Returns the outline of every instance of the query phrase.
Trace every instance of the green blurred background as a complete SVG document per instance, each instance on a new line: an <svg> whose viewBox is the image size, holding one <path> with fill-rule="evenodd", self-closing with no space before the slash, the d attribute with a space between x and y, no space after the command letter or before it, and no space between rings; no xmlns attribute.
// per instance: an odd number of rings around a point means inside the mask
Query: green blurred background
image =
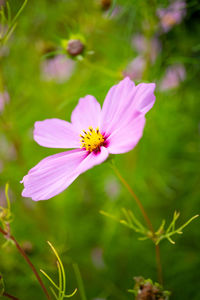
<svg viewBox="0 0 200 300"><path fill-rule="evenodd" d="M130 208L142 219L136 205L116 177L108 163L101 164L83 174L64 192L50 200L37 202L21 197L22 186L19 182L27 172L31 168L43 158L59 151L41 147L34 142L32 132L35 121L47 118L59 118L69 120L72 111L80 97L91 94L102 104L108 89L122 78L129 63L140 54L134 46L134 35L141 34L147 41L143 55L145 66L136 81L157 82L156 103L148 115L143 137L135 149L129 153L115 156L116 165L133 188L147 210L156 229L164 217L168 223L172 218L175 209L181 212L179 225L200 211L199 175L200 91L199 85L200 75L200 4L196 1L191 0L186 3L186 13L181 21L166 31L162 30L156 10L160 7L169 7L169 1L118 0L105 5L106 1L84 0L31 0L27 5L19 19L17 27L1 54L0 74L3 88L10 94L10 100L0 114L0 204L5 206L4 195L4 188L7 181L10 185L10 194L14 219L11 224L12 232L25 249L38 270L42 268L56 280L56 271L55 258L45 241L51 241L61 256L67 275L67 291L71 292L78 285L72 266L73 262L79 265L88 299L105 299L126 300L135 298L126 291L134 286L133 277L140 275L157 281L154 247L150 241L138 241L137 234L100 214L101 209L120 217L122 207ZM171 299L200 299L199 281L200 275L200 257L199 220L197 219L186 228L182 236L175 236L176 245L172 245L167 241L161 242L161 254L165 289L172 291ZM0 271L5 281L6 291L22 299L44 299L41 289L28 266L13 246L9 245L0 249ZM75 34L82 37L86 48L83 55L73 59L65 55L73 70L62 80L54 78L50 81L44 73L44 61L48 62L54 58L44 56L48 51L60 49L61 39L68 39ZM162 90L162 79L168 67L179 64L184 68L184 76L178 76L179 81L176 87ZM153 51L149 42L154 36L159 42L159 50L156 54L156 59L151 62L150 55ZM23 1L19 0L11 0L10 5L14 16ZM79 291L73 299L81 299ZM4 238L0 236L2 245ZM47 287L49 283L44 279Z"/></svg>

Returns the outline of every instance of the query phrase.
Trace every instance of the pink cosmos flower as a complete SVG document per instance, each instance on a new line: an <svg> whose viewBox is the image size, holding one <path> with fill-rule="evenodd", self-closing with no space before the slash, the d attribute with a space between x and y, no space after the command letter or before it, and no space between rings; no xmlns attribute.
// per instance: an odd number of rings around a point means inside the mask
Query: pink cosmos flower
<svg viewBox="0 0 200 300"><path fill-rule="evenodd" d="M80 174L97 165L103 162L108 158L109 154L116 154L128 152L136 146L142 136L145 123L145 115L152 107L155 101L154 91L155 87L155 83L142 83L137 86L127 77L118 84L112 87L109 91L105 99L102 109L100 105L93 96L88 95L80 99L78 104L73 111L71 117L71 123L60 119L49 119L35 123L34 134L35 141L41 146L53 148L75 148L75 149L59 153L45 158L29 171L27 175L23 177L24 188L22 195L25 197L30 197L35 201L48 199L58 194L68 187Z"/></svg>
<svg viewBox="0 0 200 300"><path fill-rule="evenodd" d="M124 77L127 76L131 79L134 80L141 80L142 78L143 73L145 69L146 64L145 59L143 56L138 56L132 60L127 66L125 70L123 71L123 75Z"/></svg>
<svg viewBox="0 0 200 300"><path fill-rule="evenodd" d="M179 86L181 82L185 80L186 76L186 71L183 65L179 64L178 64L168 67L164 76L160 83L160 85L159 87L161 91L169 90L175 88Z"/></svg>
<svg viewBox="0 0 200 300"><path fill-rule="evenodd" d="M42 62L41 67L42 78L46 81L50 81L53 80L58 83L62 83L68 80L71 76L74 70L75 66L75 62L71 59L68 58L63 55L59 55L52 58L47 59Z"/></svg>
<svg viewBox="0 0 200 300"><path fill-rule="evenodd" d="M139 54L140 55L145 55L149 50L149 52L151 63L153 63L155 62L158 55L161 50L161 44L159 40L156 36L154 37L148 42L147 38L143 35L138 33L139 34L134 35L132 40L132 44L133 48L135 48Z"/></svg>
<svg viewBox="0 0 200 300"><path fill-rule="evenodd" d="M182 20L186 14L186 2L184 1L178 0L174 2L173 2L166 8L165 9L163 8L157 10L157 14L160 19L162 29L164 32L168 32L174 25L181 23Z"/></svg>

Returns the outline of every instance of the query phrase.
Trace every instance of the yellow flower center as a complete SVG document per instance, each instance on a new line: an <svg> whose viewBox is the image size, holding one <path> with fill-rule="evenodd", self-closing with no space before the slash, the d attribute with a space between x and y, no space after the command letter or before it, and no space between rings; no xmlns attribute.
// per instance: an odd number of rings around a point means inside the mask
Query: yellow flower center
<svg viewBox="0 0 200 300"><path fill-rule="evenodd" d="M81 148L84 148L89 151L92 152L92 151L100 149L100 146L102 146L104 142L104 138L102 134L100 133L99 128L95 128L97 129L95 130L91 127L89 127L89 131L87 133L84 129L83 132L84 134L79 136L81 136Z"/></svg>

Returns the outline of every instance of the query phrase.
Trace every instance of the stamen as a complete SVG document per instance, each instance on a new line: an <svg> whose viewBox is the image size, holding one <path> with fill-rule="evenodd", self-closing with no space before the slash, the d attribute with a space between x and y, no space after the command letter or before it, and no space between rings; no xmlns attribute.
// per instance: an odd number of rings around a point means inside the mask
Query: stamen
<svg viewBox="0 0 200 300"><path fill-rule="evenodd" d="M81 137L81 148L85 148L86 150L91 152L101 148L100 147L104 144L104 142L105 140L103 136L100 132L98 126L95 131L91 126L88 129L88 131L83 130L83 131L85 135L80 135Z"/></svg>

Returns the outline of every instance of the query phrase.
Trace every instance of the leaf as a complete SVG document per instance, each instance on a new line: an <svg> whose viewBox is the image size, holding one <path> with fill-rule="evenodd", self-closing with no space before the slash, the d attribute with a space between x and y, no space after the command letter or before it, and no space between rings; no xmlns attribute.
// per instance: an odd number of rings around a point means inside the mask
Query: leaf
<svg viewBox="0 0 200 300"><path fill-rule="evenodd" d="M58 291L58 296L55 291L51 286L50 289L51 291L54 296L57 300L62 300L65 298L69 298L73 296L76 293L77 289L74 290L71 294L67 295L65 294L66 284L66 277L64 268L61 260L56 250L52 244L48 241L47 242L51 248L57 259L57 264L59 279L59 285L56 284L52 279L45 271L41 270L40 271L50 282Z"/></svg>

